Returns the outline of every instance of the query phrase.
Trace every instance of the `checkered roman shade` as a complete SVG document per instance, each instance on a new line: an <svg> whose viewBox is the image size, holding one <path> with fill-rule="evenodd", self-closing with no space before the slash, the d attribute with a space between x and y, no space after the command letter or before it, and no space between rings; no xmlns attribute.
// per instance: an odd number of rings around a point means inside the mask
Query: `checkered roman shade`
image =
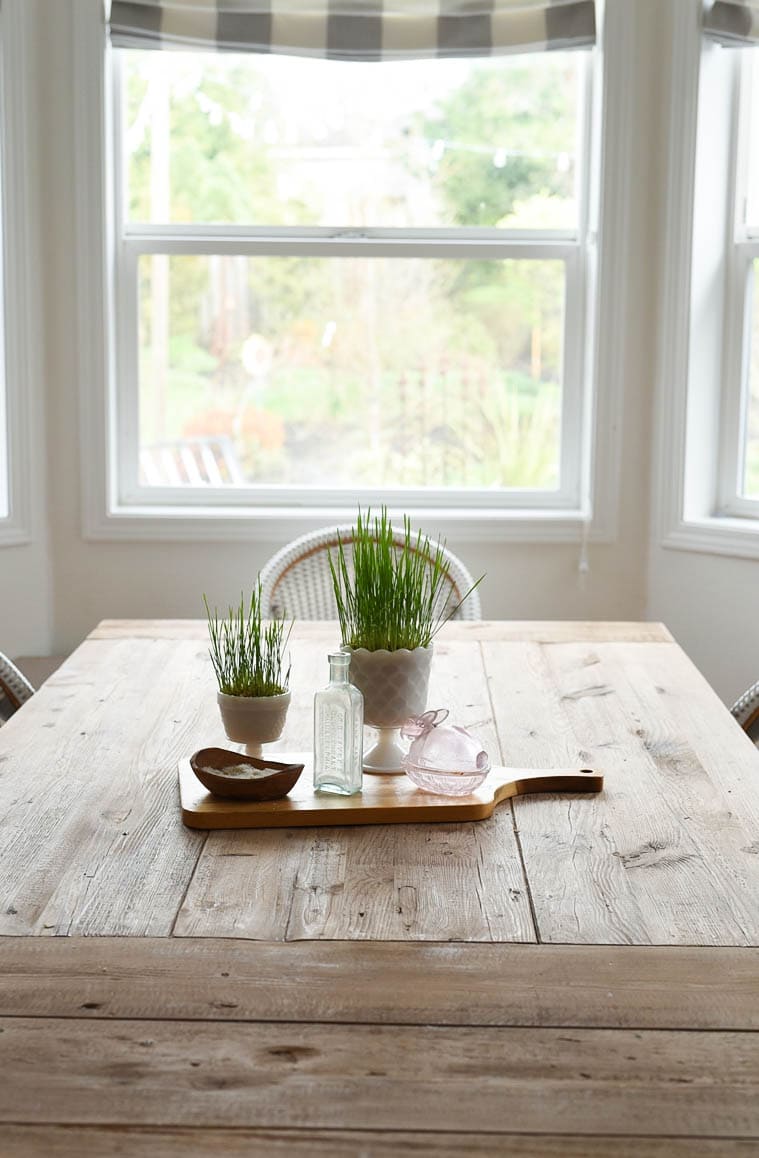
<svg viewBox="0 0 759 1158"><path fill-rule="evenodd" d="M112 0L110 27L112 44L122 47L161 48L203 48L243 52L278 53L349 60L393 60L429 57L480 56L588 46L595 42L595 0Z"/></svg>
<svg viewBox="0 0 759 1158"><path fill-rule="evenodd" d="M759 43L759 0L715 0L704 13L704 31L709 37L726 46L739 47Z"/></svg>

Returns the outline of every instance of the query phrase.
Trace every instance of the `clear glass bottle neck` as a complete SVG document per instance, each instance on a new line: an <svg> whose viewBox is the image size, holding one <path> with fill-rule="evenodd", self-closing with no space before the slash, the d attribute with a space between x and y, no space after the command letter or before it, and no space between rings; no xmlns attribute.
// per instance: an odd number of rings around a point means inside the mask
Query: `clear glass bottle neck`
<svg viewBox="0 0 759 1158"><path fill-rule="evenodd" d="M349 674L350 658L343 654L329 656L330 679L330 683L345 684L349 683Z"/></svg>

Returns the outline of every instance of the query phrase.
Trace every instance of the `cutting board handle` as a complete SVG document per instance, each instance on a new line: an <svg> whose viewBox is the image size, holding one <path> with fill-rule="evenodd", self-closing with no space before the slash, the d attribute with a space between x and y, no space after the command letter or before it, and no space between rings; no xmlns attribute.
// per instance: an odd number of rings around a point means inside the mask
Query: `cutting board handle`
<svg viewBox="0 0 759 1158"><path fill-rule="evenodd" d="M591 769L578 767L574 768L542 769L523 769L505 768L495 773L503 782L494 787L494 796L496 803L506 798L534 793L557 792L599 792L603 789L604 778L602 774Z"/></svg>

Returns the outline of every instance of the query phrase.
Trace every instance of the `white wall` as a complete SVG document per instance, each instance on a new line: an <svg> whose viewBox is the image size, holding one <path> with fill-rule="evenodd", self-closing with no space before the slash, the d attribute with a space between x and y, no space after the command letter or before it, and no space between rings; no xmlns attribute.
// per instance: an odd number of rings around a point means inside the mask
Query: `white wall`
<svg viewBox="0 0 759 1158"><path fill-rule="evenodd" d="M29 545L0 546L0 641L4 652L10 656L49 654L53 638L51 615L51 595L49 583L49 561L44 544L39 541Z"/></svg>
<svg viewBox="0 0 759 1158"><path fill-rule="evenodd" d="M636 619L649 615L667 620L720 691L729 696L755 672L735 592L748 594L755 564L653 549L648 560L650 452L656 343L663 171L662 109L666 107L669 49L660 0L611 0L634 5L637 36L629 51L634 52L635 184L629 242L630 266L621 272L627 284L628 357L623 422L619 538L615 544L590 546L591 570L582 583L578 571L576 546L449 542L475 573L488 572L482 591L484 614L493 618L541 618ZM203 590L218 602L233 598L288 535L276 541L225 544L89 542L82 539L79 492L80 448L78 444L76 318L72 285L75 200L72 95L76 81L72 67L71 0L29 0L45 18L38 25L40 115L37 124L42 171L40 224L44 262L44 334L50 467L47 506L51 530L51 618L44 631L29 611L43 598L34 587L43 571L44 546L0 549L0 645L6 650L32 652L68 650L102 617L200 616ZM717 633L705 625L703 609L716 603L722 610ZM739 657L726 657L721 639L735 639ZM678 587L687 580L687 599Z"/></svg>
<svg viewBox="0 0 759 1158"><path fill-rule="evenodd" d="M757 613L757 593L759 589L759 562L655 547L652 551L649 578L649 598L647 616L665 621L677 639L726 702L731 703L751 684L759 678L759 617Z"/></svg>
<svg viewBox="0 0 759 1158"><path fill-rule="evenodd" d="M50 650L52 639L52 580L48 539L47 496L48 481L45 424L46 396L39 349L9 358L8 374L15 397L25 409L29 430L29 444L14 447L15 455L28 466L28 494L23 494L23 506L28 512L30 542L13 545L0 545L0 649L9 654L42 654ZM20 197L31 217L29 224L32 235L39 227L37 195L40 185L40 133L31 131L23 143L23 154L3 157L6 165L12 161L17 170L12 174L14 194ZM22 56L12 63L18 85L16 96L32 126L38 129L41 124L37 79L40 72L37 41L32 37L16 49ZM36 303L37 322L33 325L33 340L41 345L45 335L40 262L33 268L23 267L24 287L17 288ZM14 326L14 333L5 335L9 350L18 349L25 339L20 327ZM8 305L10 322L19 304L15 301ZM7 249L3 261L9 262Z"/></svg>

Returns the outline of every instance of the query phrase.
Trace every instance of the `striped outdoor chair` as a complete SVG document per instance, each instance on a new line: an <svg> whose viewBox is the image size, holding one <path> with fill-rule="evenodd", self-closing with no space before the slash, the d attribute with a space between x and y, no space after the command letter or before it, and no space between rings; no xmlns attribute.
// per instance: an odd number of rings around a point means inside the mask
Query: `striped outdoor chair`
<svg viewBox="0 0 759 1158"><path fill-rule="evenodd" d="M337 620L337 611L328 559L329 550L335 556L338 545L338 534L343 544L349 569L352 562L352 528L347 526L325 528L296 538L273 556L260 572L262 591L262 613L266 618L279 617L313 620ZM449 566L449 580L444 595L444 605L457 604L475 581L461 560L445 547L444 556ZM482 618L480 596L476 589L455 613L454 618L465 620L478 620ZM399 547L405 542L403 529L394 528L394 538Z"/></svg>

